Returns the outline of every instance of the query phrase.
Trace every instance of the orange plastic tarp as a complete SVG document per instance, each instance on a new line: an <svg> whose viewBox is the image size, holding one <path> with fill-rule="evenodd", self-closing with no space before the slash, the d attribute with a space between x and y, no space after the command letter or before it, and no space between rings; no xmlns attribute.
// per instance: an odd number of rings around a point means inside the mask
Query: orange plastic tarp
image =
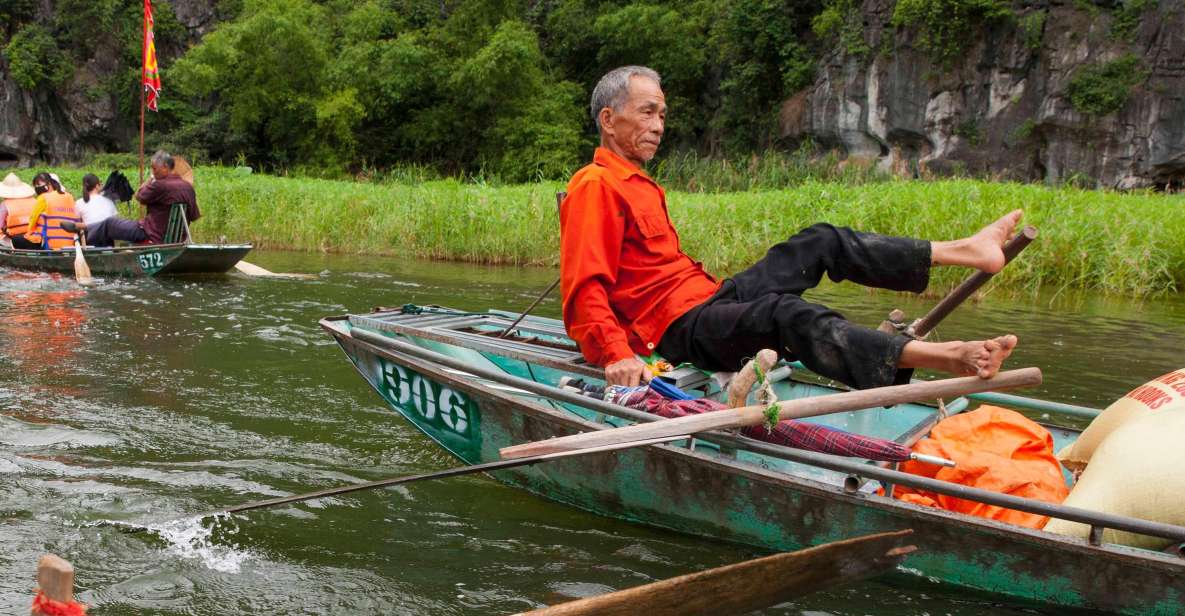
<svg viewBox="0 0 1185 616"><path fill-rule="evenodd" d="M1052 436L1046 429L1015 411L993 406L982 406L976 410L948 417L937 424L929 436L918 442L913 451L953 459L958 466L949 468L913 461L902 464L901 471L987 490L1054 503L1062 503L1069 491L1054 453ZM1045 525L1047 517L975 502L896 485L893 496L905 501L1039 529Z"/></svg>

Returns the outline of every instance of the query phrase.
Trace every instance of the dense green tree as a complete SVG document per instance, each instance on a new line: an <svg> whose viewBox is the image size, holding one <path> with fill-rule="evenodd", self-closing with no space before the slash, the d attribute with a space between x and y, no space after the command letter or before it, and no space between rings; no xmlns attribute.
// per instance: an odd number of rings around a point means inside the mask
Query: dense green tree
<svg viewBox="0 0 1185 616"><path fill-rule="evenodd" d="M57 46L56 42L47 29L37 23L30 23L21 27L4 48L4 54L12 79L21 87L27 90L59 86L69 79L72 73L72 65L66 56Z"/></svg>

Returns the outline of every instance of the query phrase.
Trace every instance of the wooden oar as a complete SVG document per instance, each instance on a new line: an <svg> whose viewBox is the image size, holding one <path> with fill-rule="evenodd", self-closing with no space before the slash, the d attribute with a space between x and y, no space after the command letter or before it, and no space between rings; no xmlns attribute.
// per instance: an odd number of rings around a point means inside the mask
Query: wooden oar
<svg viewBox="0 0 1185 616"><path fill-rule="evenodd" d="M317 275L301 273L276 273L243 260L241 260L234 265L235 269L244 274L254 277L265 277L285 279L299 279L303 280L316 279Z"/></svg>
<svg viewBox="0 0 1185 616"><path fill-rule="evenodd" d="M1042 382L1041 369L1031 367L1001 372L989 380L973 376L899 385L777 402L779 420L795 419L938 398L952 398L973 393L1035 386ZM631 441L757 425L766 420L766 407L755 405L745 407L590 432L512 446L499 450L503 459L508 459L626 443Z"/></svg>
<svg viewBox="0 0 1185 616"><path fill-rule="evenodd" d="M949 314L992 278L994 274L981 271L976 271L949 293L924 316L909 327L908 333L919 338L923 338ZM1030 225L1025 227L1002 247L1006 266L1038 236L1038 229Z"/></svg>
<svg viewBox="0 0 1185 616"><path fill-rule="evenodd" d="M77 282L84 285L90 285L93 281L91 271L84 257L81 244L78 236L75 236L74 245L75 249L74 270Z"/></svg>
<svg viewBox="0 0 1185 616"><path fill-rule="evenodd" d="M491 472L589 454L622 450L642 446L662 444L689 438L688 434L642 440L602 447L592 447L575 451L569 451L458 467L432 473L397 477L341 486L295 495L256 501L190 516L186 516L163 522L165 523L239 513L257 509L267 508L366 490L429 480L441 479L486 472ZM103 521L94 525L120 527L125 533L134 534L153 528L124 522Z"/></svg>
<svg viewBox="0 0 1185 616"><path fill-rule="evenodd" d="M590 598L582 599L524 613L518 616L688 616L749 613L827 588L850 583L889 572L908 555L916 550L915 546L902 544L914 531L904 530L848 539L788 553L782 553L686 575Z"/></svg>

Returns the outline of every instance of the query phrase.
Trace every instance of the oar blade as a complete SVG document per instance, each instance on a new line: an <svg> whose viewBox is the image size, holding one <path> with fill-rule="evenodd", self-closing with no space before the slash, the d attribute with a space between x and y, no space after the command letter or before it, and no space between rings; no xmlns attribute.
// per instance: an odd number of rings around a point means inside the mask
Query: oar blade
<svg viewBox="0 0 1185 616"><path fill-rule="evenodd" d="M76 239L74 244L75 248L75 252L74 269L77 282L84 285L93 283L91 271L85 259L80 242Z"/></svg>
<svg viewBox="0 0 1185 616"><path fill-rule="evenodd" d="M1041 383L1041 370L1034 367L1001 372L991 379L964 377L883 387L779 402L779 420L793 419L893 405L922 400L949 399L973 393L1033 386ZM756 425L765 420L764 408L759 405L601 430L516 445L499 450L503 459L508 459L624 443L647 439Z"/></svg>
<svg viewBox="0 0 1185 616"><path fill-rule="evenodd" d="M285 279L299 279L304 280L317 279L316 275L301 273L277 273L243 260L239 260L234 266L237 271L246 275L254 277L261 277Z"/></svg>
<svg viewBox="0 0 1185 616"><path fill-rule="evenodd" d="M686 616L747 613L762 609L826 588L847 584L888 572L917 548L905 544L913 530L903 530L834 542L794 552L777 554L558 605L533 611L519 616L609 616L643 614L651 616L675 615Z"/></svg>

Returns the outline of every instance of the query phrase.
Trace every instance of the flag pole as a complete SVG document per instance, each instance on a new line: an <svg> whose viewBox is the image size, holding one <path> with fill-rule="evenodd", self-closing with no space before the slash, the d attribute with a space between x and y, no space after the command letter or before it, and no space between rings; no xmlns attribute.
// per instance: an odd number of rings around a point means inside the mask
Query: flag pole
<svg viewBox="0 0 1185 616"><path fill-rule="evenodd" d="M141 92L140 125L139 138L139 186L144 184L144 150L146 91L144 83L145 83L146 72L145 51L147 44L147 12L142 10L142 66L141 79L138 85Z"/></svg>

